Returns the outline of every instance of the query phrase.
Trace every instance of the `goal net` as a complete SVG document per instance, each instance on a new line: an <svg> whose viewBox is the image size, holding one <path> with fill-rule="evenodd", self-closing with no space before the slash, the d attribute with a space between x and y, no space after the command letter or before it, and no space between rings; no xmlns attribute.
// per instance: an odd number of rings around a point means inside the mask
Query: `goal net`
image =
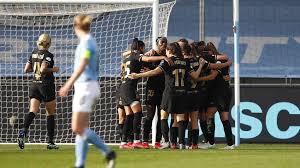
<svg viewBox="0 0 300 168"><path fill-rule="evenodd" d="M24 74L23 69L31 53L36 47L36 41L39 35L43 33L51 34L52 44L50 50L54 55L55 66L60 66L60 72L55 74L57 91L73 72L74 51L78 43L78 39L75 36L73 28L73 20L74 16L81 13L90 14L93 18L92 28L91 32L98 42L98 52L100 59L99 65L100 69L99 81L101 90L101 95L93 113L91 113L90 126L95 131L104 139L106 143L115 143L119 142L119 138L117 128L118 122L115 99L116 93L116 89L120 82L119 73L120 75L121 53L128 48L133 38L137 37L145 42L147 50L151 48L152 34L152 4L34 4L30 4L10 3L12 4L0 4L0 73L1 77L0 86L0 143L15 143L18 135L19 128L22 127L24 118L29 109L29 87L31 83L31 74ZM70 123L72 111L72 96L65 98L57 97L57 106L56 121L57 127L55 137L57 143L73 143L75 136L72 132ZM29 130L29 136L28 141L32 143L43 143L47 141L46 118L46 111L43 104L40 110ZM159 36L167 36L168 21L170 13L175 2L173 1L159 5ZM144 85L139 83L139 92L143 99L145 92ZM12 116L16 116L17 120L14 125L10 125L9 120Z"/></svg>

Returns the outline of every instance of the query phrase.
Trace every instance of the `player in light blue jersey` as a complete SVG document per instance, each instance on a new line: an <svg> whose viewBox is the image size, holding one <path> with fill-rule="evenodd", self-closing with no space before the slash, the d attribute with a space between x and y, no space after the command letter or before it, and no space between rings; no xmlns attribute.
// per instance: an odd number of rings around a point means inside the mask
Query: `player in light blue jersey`
<svg viewBox="0 0 300 168"><path fill-rule="evenodd" d="M74 22L74 27L76 35L79 37L80 41L75 53L75 60L74 71L72 75L65 85L60 89L59 94L61 96L67 96L68 92L74 84L75 93L73 97L73 103L72 108L73 112L72 117L72 129L76 135L76 150L75 148L76 159L75 168L83 168L86 158L88 150L88 143L92 143L99 149L100 149L105 156L107 160L107 168L112 168L115 166L115 162L116 154L112 151L105 145L103 141L95 132L88 128L89 124L89 113L93 110L93 106L100 93L98 82L99 70L98 66L99 62L99 58L96 51L97 50L97 46L96 42L90 34L90 26L92 21L91 17L87 15L82 14L75 17Z"/></svg>

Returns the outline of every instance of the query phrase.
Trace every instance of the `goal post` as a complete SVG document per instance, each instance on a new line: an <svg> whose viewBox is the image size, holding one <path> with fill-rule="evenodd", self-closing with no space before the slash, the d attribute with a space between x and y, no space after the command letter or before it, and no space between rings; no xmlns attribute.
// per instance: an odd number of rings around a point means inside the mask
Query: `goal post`
<svg viewBox="0 0 300 168"><path fill-rule="evenodd" d="M54 54L55 66L60 66L60 72L55 74L56 84L57 90L61 87L71 74L73 70L74 53L78 42L73 29L73 20L74 16L81 13L85 13L91 15L93 19L91 29L91 33L95 38L98 43L98 55L100 58L100 76L99 76L101 95L93 113L91 113L90 126L93 129L103 138L106 143L113 144L120 142L117 127L118 123L115 98L117 93L117 88L120 82L119 73L120 75L121 53L127 50L134 37L137 37L145 42L147 50L156 47L156 38L159 36L167 36L167 30L170 13L176 1L159 4L159 0L52 0L0 0L0 116L0 143L16 143L16 139L18 134L18 129L23 125L23 120L29 109L29 100L28 95L31 82L31 74L24 74L23 69L30 54L36 47L36 41L39 35L43 33L49 34L52 39L52 44L49 50ZM58 143L73 143L75 135L72 133L70 125L71 121L71 114L72 94L66 98L57 97L57 105L56 120L57 126L55 140ZM43 104L40 110L29 130L29 142L37 144L46 142L46 113ZM143 102L145 98L145 79L138 84L138 91L141 96ZM16 116L17 120L15 125L11 126L8 119L12 116ZM142 110L145 111L145 105Z"/></svg>

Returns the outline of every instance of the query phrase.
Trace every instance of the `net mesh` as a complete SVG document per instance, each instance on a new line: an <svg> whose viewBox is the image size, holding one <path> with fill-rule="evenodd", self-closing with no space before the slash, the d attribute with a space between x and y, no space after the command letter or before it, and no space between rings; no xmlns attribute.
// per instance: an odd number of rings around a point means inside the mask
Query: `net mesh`
<svg viewBox="0 0 300 168"><path fill-rule="evenodd" d="M0 86L0 143L12 143L16 142L19 128L22 127L24 118L29 109L29 87L31 83L31 74L23 74L23 69L31 53L36 47L36 41L39 35L43 33L51 34L52 44L50 50L54 55L55 66L60 66L60 72L55 74L57 91L73 72L74 51L78 43L73 30L73 19L76 14L83 13L88 13L93 17L93 21L91 34L94 36L98 43L98 52L100 59L100 74L99 79L100 83L101 95L99 101L96 105L95 111L91 113L90 126L93 129L108 143L116 143L120 141L117 132L117 121L115 97L117 87L120 82L119 73L120 75L121 53L127 49L132 39L137 37L145 42L147 50L151 48L152 18L152 6L144 4L31 4L2 4L0 7L0 73L1 77ZM57 107L56 120L57 126L55 138L57 143L70 143L74 142L74 135L70 129L72 96L65 98L57 97ZM39 112L30 128L28 142L39 143L46 142L47 137L46 126L46 112L43 103ZM166 36L169 16L172 8L176 2L170 2L159 5L159 36ZM145 93L143 81L139 82L139 91L143 100ZM16 116L17 120L13 126L9 122L10 116Z"/></svg>

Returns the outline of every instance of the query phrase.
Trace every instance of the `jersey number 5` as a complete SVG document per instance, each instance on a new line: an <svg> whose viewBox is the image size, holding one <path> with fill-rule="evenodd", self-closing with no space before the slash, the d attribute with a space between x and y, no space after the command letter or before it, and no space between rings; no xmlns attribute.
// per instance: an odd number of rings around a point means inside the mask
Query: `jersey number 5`
<svg viewBox="0 0 300 168"><path fill-rule="evenodd" d="M184 87L184 83L185 69L176 69L174 70L173 70L172 74L175 75L175 86L178 87Z"/></svg>

